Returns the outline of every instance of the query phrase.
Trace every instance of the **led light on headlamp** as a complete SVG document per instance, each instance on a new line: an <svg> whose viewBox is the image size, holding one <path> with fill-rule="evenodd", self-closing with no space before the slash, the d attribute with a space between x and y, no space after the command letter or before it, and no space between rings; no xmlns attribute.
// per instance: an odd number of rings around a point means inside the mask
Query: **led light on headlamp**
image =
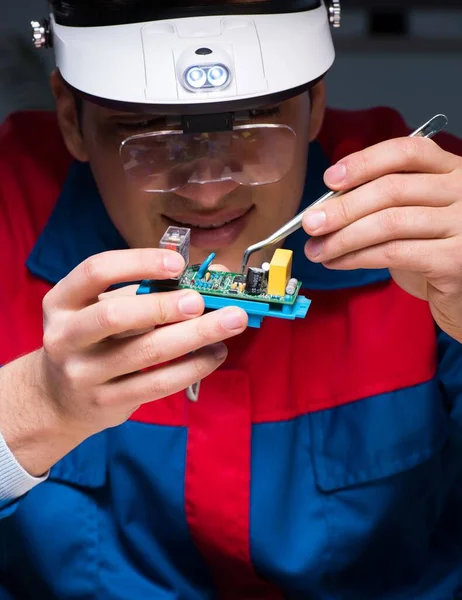
<svg viewBox="0 0 462 600"><path fill-rule="evenodd" d="M212 89L225 88L231 82L231 74L228 68L221 64L214 64L210 65L196 65L188 68L184 76L184 83L186 88L193 91L207 91Z"/></svg>
<svg viewBox="0 0 462 600"><path fill-rule="evenodd" d="M212 87L224 87L230 80L230 74L227 68L221 65L216 65L211 68L208 73L208 80Z"/></svg>

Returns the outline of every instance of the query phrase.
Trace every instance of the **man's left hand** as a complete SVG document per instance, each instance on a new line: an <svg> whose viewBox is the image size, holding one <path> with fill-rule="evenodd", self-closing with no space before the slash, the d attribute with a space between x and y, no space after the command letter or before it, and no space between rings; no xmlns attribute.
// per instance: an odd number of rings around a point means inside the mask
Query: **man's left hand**
<svg viewBox="0 0 462 600"><path fill-rule="evenodd" d="M398 285L410 294L428 301L435 321L451 337L462 343L462 158L442 150L433 140L418 138L401 138L387 141L346 157L326 172L325 181L330 189L343 191L352 190L338 198L328 200L320 206L307 211L303 223L305 231L312 237L306 244L306 255L312 261L324 264L327 268L343 270L387 268Z"/></svg>

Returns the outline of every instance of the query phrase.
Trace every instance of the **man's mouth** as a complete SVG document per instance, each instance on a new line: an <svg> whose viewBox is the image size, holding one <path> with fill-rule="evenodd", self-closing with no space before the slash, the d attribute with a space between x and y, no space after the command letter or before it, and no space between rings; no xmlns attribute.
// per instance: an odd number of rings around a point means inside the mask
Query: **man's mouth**
<svg viewBox="0 0 462 600"><path fill-rule="evenodd" d="M206 215L193 215L183 214L172 217L168 217L164 215L164 219L171 225L188 228L191 229L191 242L193 246L211 249L229 245L234 242L246 226L247 218L253 210L253 206L249 208Z"/></svg>
<svg viewBox="0 0 462 600"><path fill-rule="evenodd" d="M193 229L209 230L213 230L218 229L232 223L242 217L237 217L235 218L224 221L221 221L213 224L207 225L197 223L190 221L191 222L181 220L181 221L175 219L175 222L183 227Z"/></svg>

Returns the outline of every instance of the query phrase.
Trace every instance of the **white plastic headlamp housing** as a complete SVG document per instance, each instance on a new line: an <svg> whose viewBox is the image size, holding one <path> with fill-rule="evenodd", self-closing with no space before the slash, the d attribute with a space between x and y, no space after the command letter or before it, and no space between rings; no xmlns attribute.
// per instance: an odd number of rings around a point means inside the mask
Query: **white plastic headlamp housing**
<svg viewBox="0 0 462 600"><path fill-rule="evenodd" d="M327 8L324 4L318 8L302 12L237 16L215 16L182 18L151 22L99 27L73 27L58 25L52 16L53 39L57 65L63 77L72 87L86 95L107 104L125 105L127 110L138 111L158 109L159 114L207 112L210 104L224 103L228 106L237 102L261 98L265 101L283 93L294 92L325 75L333 64L335 56ZM227 85L201 89L201 93L184 85L184 77L187 67L215 62L215 57L217 63L229 68L231 77ZM195 50L208 47L213 50L214 57L196 55Z"/></svg>

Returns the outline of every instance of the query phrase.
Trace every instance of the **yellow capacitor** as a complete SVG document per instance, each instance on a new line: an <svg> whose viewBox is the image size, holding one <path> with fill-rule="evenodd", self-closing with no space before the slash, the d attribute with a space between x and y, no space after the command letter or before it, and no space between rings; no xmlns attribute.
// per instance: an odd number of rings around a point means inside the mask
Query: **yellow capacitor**
<svg viewBox="0 0 462 600"><path fill-rule="evenodd" d="M206 282L210 282L209 281L211 277L211 273L209 272L207 272L205 276Z"/></svg>
<svg viewBox="0 0 462 600"><path fill-rule="evenodd" d="M272 260L270 264L268 284L268 295L285 296L286 287L291 276L293 253L293 251L284 249L277 249L273 256Z"/></svg>

